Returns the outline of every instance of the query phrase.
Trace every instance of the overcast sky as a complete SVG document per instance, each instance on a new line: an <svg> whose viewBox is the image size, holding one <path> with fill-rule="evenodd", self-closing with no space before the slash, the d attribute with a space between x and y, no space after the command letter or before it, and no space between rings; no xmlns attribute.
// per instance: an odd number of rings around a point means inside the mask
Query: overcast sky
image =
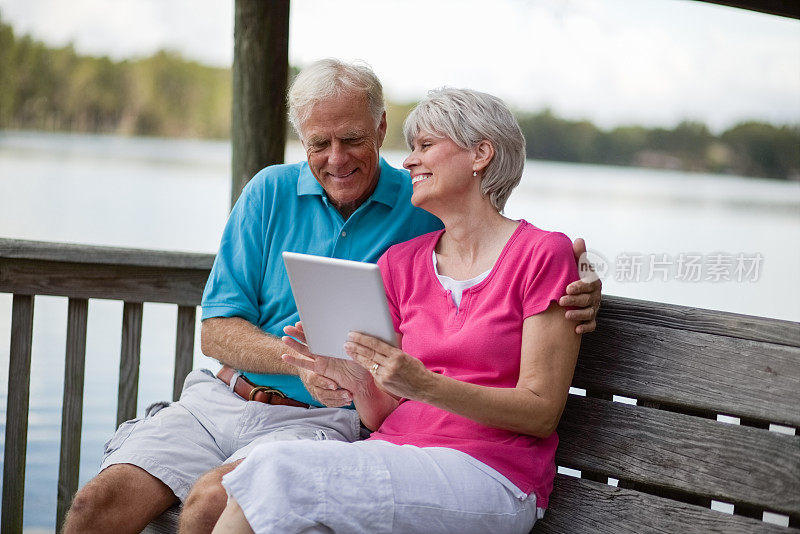
<svg viewBox="0 0 800 534"><path fill-rule="evenodd" d="M800 123L800 21L685 0L292 0L289 61L297 67L326 56L366 60L383 80L388 98L396 100L417 100L430 88L446 85L473 88L497 94L516 108L536 111L547 106L569 118L587 118L604 127L629 123L671 126L684 119L703 120L717 132L747 118L782 123ZM172 48L191 58L214 65L230 66L232 59L233 0L0 0L0 14L19 34L26 33L55 46L73 42L79 52L123 58L147 55L161 48Z"/></svg>

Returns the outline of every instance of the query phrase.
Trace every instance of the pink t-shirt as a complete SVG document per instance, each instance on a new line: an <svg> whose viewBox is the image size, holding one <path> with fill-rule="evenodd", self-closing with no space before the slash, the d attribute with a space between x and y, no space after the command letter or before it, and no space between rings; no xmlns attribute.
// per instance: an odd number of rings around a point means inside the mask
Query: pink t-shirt
<svg viewBox="0 0 800 534"><path fill-rule="evenodd" d="M490 387L515 387L519 376L523 319L545 310L565 293L566 285L579 278L571 242L564 234L540 230L523 220L505 246L489 275L481 282L465 290L458 310L435 275L431 259L432 252L443 231L434 232L391 247L377 262L381 270L395 329L402 334L402 350L424 362L429 370L463 381ZM404 399L369 439L378 439L401 445L408 444L423 447L449 447L463 452L498 471L526 493L535 492L538 507L546 508L556 469L554 459L558 438L555 432L545 439L485 426L466 418L418 401Z"/></svg>

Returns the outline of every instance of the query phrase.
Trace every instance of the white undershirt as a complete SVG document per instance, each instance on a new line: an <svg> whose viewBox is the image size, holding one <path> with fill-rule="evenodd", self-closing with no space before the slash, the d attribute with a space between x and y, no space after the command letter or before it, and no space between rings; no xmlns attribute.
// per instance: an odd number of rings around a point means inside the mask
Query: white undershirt
<svg viewBox="0 0 800 534"><path fill-rule="evenodd" d="M475 277L468 280L457 280L439 274L437 268L437 260L435 251L433 251L432 256L434 272L445 290L450 290L452 298L457 309L459 308L463 292L465 290L483 281L488 276L491 271L491 268Z"/></svg>

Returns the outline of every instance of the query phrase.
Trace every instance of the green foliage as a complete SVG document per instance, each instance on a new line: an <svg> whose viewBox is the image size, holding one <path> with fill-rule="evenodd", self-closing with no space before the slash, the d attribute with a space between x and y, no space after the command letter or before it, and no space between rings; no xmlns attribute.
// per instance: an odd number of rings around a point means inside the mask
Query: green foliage
<svg viewBox="0 0 800 534"><path fill-rule="evenodd" d="M96 132L144 135L224 138L230 134L231 81L229 69L213 68L185 60L176 53L162 51L151 57L129 61L113 61L106 57L78 56L71 45L53 50L27 36L17 38L11 27L0 19L0 128Z"/></svg>
<svg viewBox="0 0 800 534"><path fill-rule="evenodd" d="M743 175L787 179L800 177L800 126L777 126L755 122L741 124L715 137L704 124L685 120L673 129L656 128L650 129L639 126L623 126L604 132L588 121L572 121L559 118L548 109L537 114L519 113L518 120L527 141L527 154L528 158L571 162L645 166L695 171L733 173Z"/></svg>
<svg viewBox="0 0 800 534"><path fill-rule="evenodd" d="M738 167L744 168L744 173L748 175L761 176L797 177L800 172L800 126L787 126L777 127L773 125L755 122L747 122L739 125L722 134L721 139L730 146Z"/></svg>
<svg viewBox="0 0 800 534"><path fill-rule="evenodd" d="M53 50L27 36L20 37L0 18L0 128L119 133L137 135L225 138L229 137L232 90L230 70L210 67L186 60L174 52L162 51L150 57L135 60L116 62L104 57L79 56L71 45ZM777 126L755 122L743 123L715 137L703 123L685 121L673 129L621 126L605 132L588 121L564 120L548 109L538 113L519 113L518 118L527 142L528 158L581 163L636 165L781 178L800 178L800 126ZM414 104L388 102L387 107L388 129L384 147L406 149L402 134L403 120ZM291 67L290 79L297 75L297 68Z"/></svg>

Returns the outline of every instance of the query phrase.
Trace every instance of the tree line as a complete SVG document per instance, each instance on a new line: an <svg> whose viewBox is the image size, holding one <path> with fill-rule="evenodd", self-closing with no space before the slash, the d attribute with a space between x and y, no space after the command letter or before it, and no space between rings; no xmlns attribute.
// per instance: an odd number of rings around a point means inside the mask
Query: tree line
<svg viewBox="0 0 800 534"><path fill-rule="evenodd" d="M71 45L55 49L27 36L16 36L12 28L0 18L0 129L24 129L223 139L229 137L232 90L230 69L211 67L185 59L175 52L161 51L149 57L121 61L77 54ZM800 125L774 125L756 121L739 124L718 135L713 134L703 123L687 121L672 129L625 126L604 130L590 122L561 119L549 109L535 113L519 112L517 116L527 140L528 158L580 163L631 165L800 180ZM405 148L401 130L403 118L414 104L387 102L388 130L385 147Z"/></svg>
<svg viewBox="0 0 800 534"><path fill-rule="evenodd" d="M0 128L164 136L223 138L229 135L230 123L231 79L229 69L213 68L183 59L179 54L163 51L149 57L134 60L114 61L108 58L79 55L71 45L54 49L28 36L16 37L11 26L0 20Z"/></svg>

